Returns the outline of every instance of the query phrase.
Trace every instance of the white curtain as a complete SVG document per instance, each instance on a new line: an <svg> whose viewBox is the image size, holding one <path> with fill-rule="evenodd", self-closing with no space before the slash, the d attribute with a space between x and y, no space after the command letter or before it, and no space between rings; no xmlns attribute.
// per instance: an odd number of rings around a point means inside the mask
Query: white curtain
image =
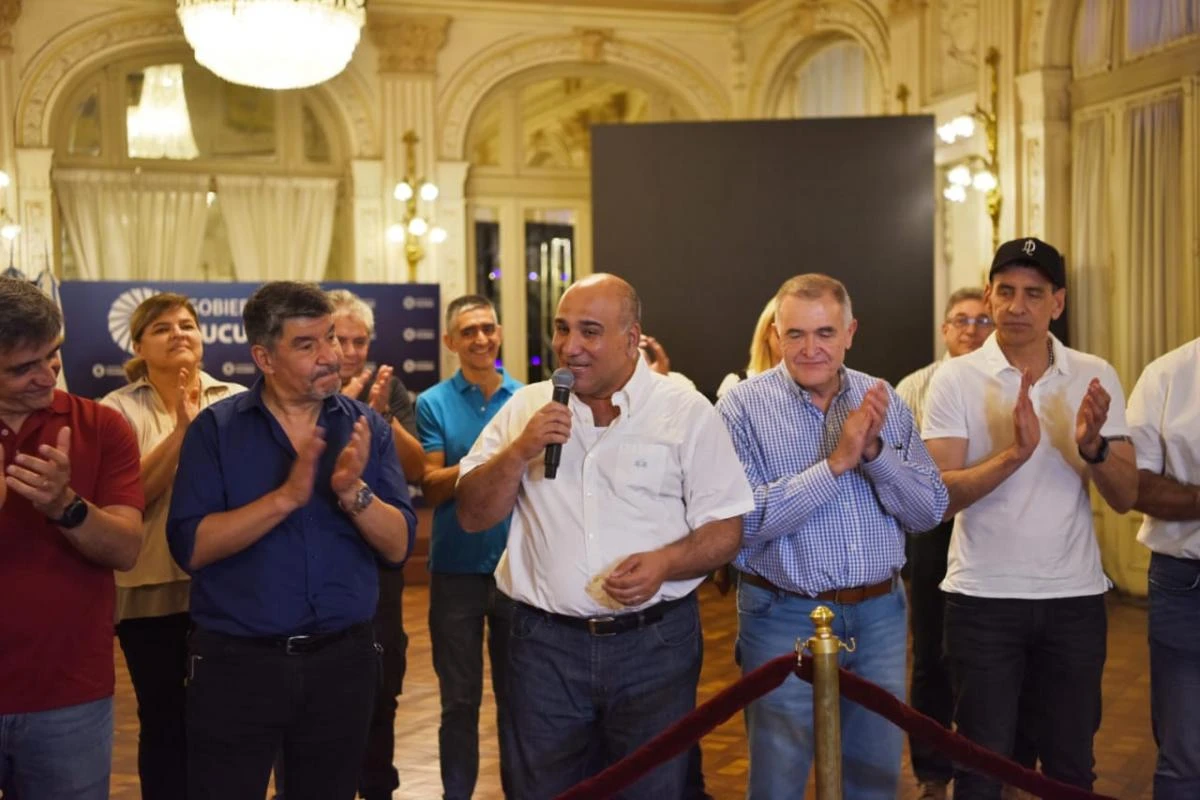
<svg viewBox="0 0 1200 800"><path fill-rule="evenodd" d="M1070 297L1072 336L1080 349L1111 361L1111 327L1107 322L1112 282L1112 250L1108 233L1111 225L1109 195L1111 180L1109 156L1108 114L1077 122L1074 132L1072 186L1072 241L1068 283Z"/></svg>
<svg viewBox="0 0 1200 800"><path fill-rule="evenodd" d="M1196 335L1196 276L1185 266L1182 230L1182 97L1178 94L1127 107L1121 120L1123 144L1119 177L1120 194L1114 194L1115 281L1113 298L1114 344L1113 363L1128 388L1148 362Z"/></svg>
<svg viewBox="0 0 1200 800"><path fill-rule="evenodd" d="M797 73L794 114L798 117L842 117L865 116L868 112L868 67L866 50L855 41L843 41L825 47L805 62Z"/></svg>
<svg viewBox="0 0 1200 800"><path fill-rule="evenodd" d="M56 170L53 179L70 242L82 277L93 280L147 279L152 280L181 280L195 277L204 238L208 179L202 175L94 170Z"/></svg>
<svg viewBox="0 0 1200 800"><path fill-rule="evenodd" d="M337 180L332 178L217 176L219 204L228 232L237 280L243 281L292 280L319 281L324 275L329 255L337 201Z"/></svg>
<svg viewBox="0 0 1200 800"><path fill-rule="evenodd" d="M1164 45L1187 36L1200 30L1200 0L1126 0L1127 52L1132 56Z"/></svg>
<svg viewBox="0 0 1200 800"><path fill-rule="evenodd" d="M1111 0L1082 0L1076 18L1074 57L1074 72L1076 76L1095 73L1103 70L1109 65L1111 52L1113 9Z"/></svg>

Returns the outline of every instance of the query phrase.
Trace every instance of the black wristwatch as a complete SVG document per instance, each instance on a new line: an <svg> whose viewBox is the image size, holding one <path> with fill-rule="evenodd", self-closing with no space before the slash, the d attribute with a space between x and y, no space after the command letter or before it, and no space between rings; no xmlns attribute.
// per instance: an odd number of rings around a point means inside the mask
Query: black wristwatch
<svg viewBox="0 0 1200 800"><path fill-rule="evenodd" d="M1079 456L1086 462L1093 465L1103 463L1107 458L1109 451L1109 438L1101 436L1100 439L1100 445L1094 458L1090 458L1083 452L1081 448L1078 448Z"/></svg>
<svg viewBox="0 0 1200 800"><path fill-rule="evenodd" d="M66 505L60 517L56 519L51 519L52 523L63 529L72 529L77 527L84 522L88 514L88 504L80 495L76 494L73 500Z"/></svg>

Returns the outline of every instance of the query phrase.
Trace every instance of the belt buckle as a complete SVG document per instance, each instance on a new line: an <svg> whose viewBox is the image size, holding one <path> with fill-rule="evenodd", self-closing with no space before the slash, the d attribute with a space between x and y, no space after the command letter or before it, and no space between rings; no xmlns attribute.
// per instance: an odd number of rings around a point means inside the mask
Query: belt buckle
<svg viewBox="0 0 1200 800"><path fill-rule="evenodd" d="M313 637L307 634L288 637L285 641L285 655L292 655L301 654L305 651L302 649L299 650L293 649L293 645L301 646L309 642Z"/></svg>
<svg viewBox="0 0 1200 800"><path fill-rule="evenodd" d="M589 618L587 621L589 633L593 636L610 636L615 635L616 631L602 632L597 629L597 624L614 622L616 618L610 615L609 616Z"/></svg>

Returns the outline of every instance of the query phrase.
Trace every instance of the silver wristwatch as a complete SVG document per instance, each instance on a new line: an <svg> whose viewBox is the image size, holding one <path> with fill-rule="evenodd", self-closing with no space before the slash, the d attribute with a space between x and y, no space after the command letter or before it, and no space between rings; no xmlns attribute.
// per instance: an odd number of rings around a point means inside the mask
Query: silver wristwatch
<svg viewBox="0 0 1200 800"><path fill-rule="evenodd" d="M351 503L347 504L342 504L339 500L339 504L343 511L353 518L365 510L371 503L374 498L374 494L369 486L364 481L355 494Z"/></svg>

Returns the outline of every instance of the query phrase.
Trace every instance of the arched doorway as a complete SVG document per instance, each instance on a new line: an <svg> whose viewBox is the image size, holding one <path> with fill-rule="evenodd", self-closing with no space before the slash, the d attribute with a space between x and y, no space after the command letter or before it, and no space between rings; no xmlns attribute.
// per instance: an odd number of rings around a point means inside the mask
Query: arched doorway
<svg viewBox="0 0 1200 800"><path fill-rule="evenodd" d="M633 71L610 65L562 64L518 74L495 86L476 108L466 132L466 157L471 165L466 191L469 224L468 287L495 302L504 326L504 366L518 379L534 381L548 377L553 367L550 345L553 311L562 292L577 277L591 273L590 134L591 126L696 119L696 112L674 93Z"/></svg>
<svg viewBox="0 0 1200 800"><path fill-rule="evenodd" d="M196 64L189 49L181 43L124 49L71 80L58 95L49 127L54 156L53 182L60 235L56 236L63 277L219 280L293 277L314 280L351 274L353 254L348 199L344 191L350 144L341 116L323 89L278 93L227 84ZM290 228L282 222L298 217L305 223Z"/></svg>

